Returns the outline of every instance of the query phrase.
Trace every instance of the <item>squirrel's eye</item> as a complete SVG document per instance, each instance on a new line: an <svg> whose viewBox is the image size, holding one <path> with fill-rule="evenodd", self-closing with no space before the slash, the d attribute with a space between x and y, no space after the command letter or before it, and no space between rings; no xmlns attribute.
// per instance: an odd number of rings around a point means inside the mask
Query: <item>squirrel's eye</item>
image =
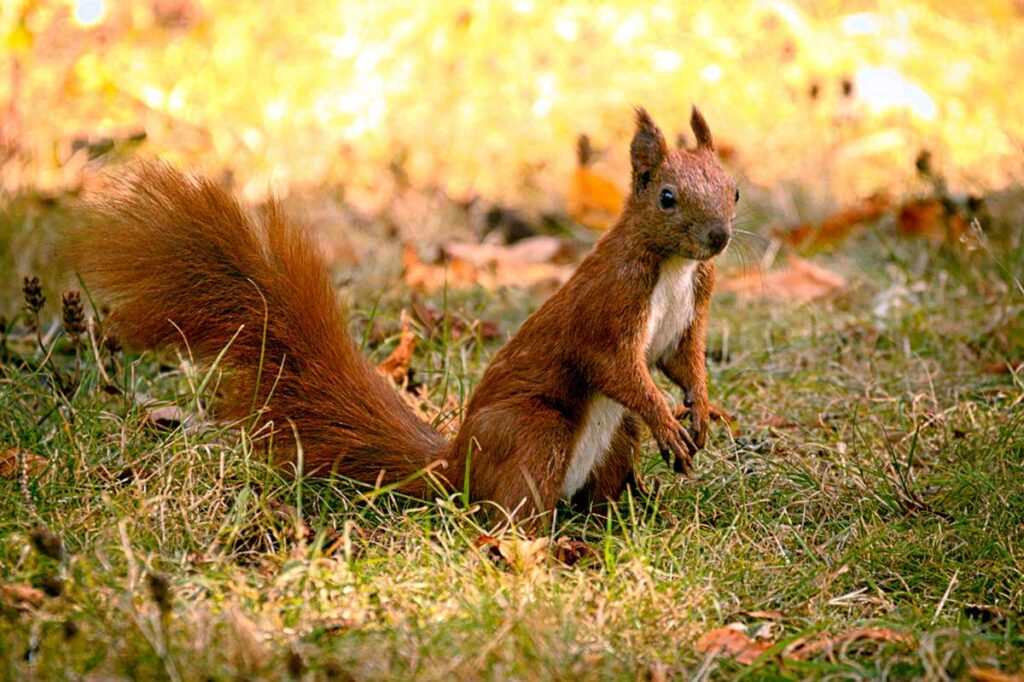
<svg viewBox="0 0 1024 682"><path fill-rule="evenodd" d="M663 209L667 210L675 207L677 200L675 193L671 190L666 188L661 191L660 196L660 204Z"/></svg>
<svg viewBox="0 0 1024 682"><path fill-rule="evenodd" d="M738 189L738 187L735 191L735 203L738 203L740 197L740 193Z"/></svg>

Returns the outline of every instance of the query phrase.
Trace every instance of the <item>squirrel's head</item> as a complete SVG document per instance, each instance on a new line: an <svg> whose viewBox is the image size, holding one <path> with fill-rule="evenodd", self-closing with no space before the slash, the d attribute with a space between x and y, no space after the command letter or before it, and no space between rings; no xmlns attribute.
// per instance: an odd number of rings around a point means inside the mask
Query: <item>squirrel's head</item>
<svg viewBox="0 0 1024 682"><path fill-rule="evenodd" d="M662 132L643 108L636 109L636 132L631 143L632 187L627 211L634 218L631 222L653 248L667 255L676 255L699 260L706 260L720 253L729 242L739 194L735 183L720 165L708 125L694 106L690 123L698 144L694 149L669 149Z"/></svg>

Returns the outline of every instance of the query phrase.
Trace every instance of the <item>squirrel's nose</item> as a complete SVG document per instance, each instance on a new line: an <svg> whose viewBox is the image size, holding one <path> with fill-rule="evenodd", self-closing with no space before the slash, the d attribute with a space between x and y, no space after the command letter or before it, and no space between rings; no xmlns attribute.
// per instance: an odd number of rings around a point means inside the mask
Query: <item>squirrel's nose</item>
<svg viewBox="0 0 1024 682"><path fill-rule="evenodd" d="M719 227L713 227L709 233L708 236L709 245L713 251L717 253L725 247L729 240L729 234L726 229Z"/></svg>

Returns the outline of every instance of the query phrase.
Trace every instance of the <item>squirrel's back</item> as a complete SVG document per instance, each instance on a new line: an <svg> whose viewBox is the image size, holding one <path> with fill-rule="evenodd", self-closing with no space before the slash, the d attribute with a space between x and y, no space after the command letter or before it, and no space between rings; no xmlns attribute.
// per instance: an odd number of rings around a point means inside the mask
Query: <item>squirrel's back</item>
<svg viewBox="0 0 1024 682"><path fill-rule="evenodd" d="M364 358L350 336L323 259L307 232L288 224L272 199L259 219L252 218L232 196L208 180L183 173L161 162L141 162L86 201L85 222L68 237L68 257L88 285L103 293L114 309L108 322L128 345L137 348L179 347L199 361L211 362L218 357L229 378L219 405L221 418L242 419L253 413L276 428L275 450L293 453L296 433L302 446L305 473L334 474L371 484L403 481L444 455L446 441L419 418ZM427 482L419 478L403 487L411 493L425 493Z"/></svg>

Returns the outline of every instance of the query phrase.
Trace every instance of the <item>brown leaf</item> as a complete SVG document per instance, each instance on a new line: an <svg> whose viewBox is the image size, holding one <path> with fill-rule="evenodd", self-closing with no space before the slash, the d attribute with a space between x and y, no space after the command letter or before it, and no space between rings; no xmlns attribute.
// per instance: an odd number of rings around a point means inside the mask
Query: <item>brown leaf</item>
<svg viewBox="0 0 1024 682"><path fill-rule="evenodd" d="M456 289L462 289L469 288L476 284L478 275L477 270L469 263L459 260L452 260L446 263L436 264L429 264L422 261L413 246L407 244L403 250L403 269L405 282L413 290L425 292L431 292L448 287Z"/></svg>
<svg viewBox="0 0 1024 682"><path fill-rule="evenodd" d="M46 469L48 462L45 458L28 451L17 448L10 448L0 453L0 479L15 480L19 478L24 468L30 477L35 477Z"/></svg>
<svg viewBox="0 0 1024 682"><path fill-rule="evenodd" d="M401 314L401 333L398 345L392 352L378 367L378 371L399 385L408 377L416 343L416 334L412 331L408 314L403 310Z"/></svg>
<svg viewBox="0 0 1024 682"><path fill-rule="evenodd" d="M516 571L524 572L537 566L542 563L547 555L546 550L549 544L549 538L545 537L521 539L513 536L508 538L496 538L486 535L481 535L474 542L474 546L485 551L488 558Z"/></svg>
<svg viewBox="0 0 1024 682"><path fill-rule="evenodd" d="M1018 360L1014 361L1003 361L987 365L982 368L983 373L992 375L1009 374L1015 373L1024 370L1024 360Z"/></svg>
<svg viewBox="0 0 1024 682"><path fill-rule="evenodd" d="M179 427L184 419L182 409L176 405L163 405L165 406L155 407L147 410L146 415L146 420L149 426L156 430L163 431L170 431Z"/></svg>
<svg viewBox="0 0 1024 682"><path fill-rule="evenodd" d="M574 251L564 239L548 236L540 235L522 239L509 246L490 244L454 243L446 244L443 250L445 255L450 258L463 260L478 268L484 268L501 265L513 267L521 267L529 264L563 262L572 259L575 255Z"/></svg>
<svg viewBox="0 0 1024 682"><path fill-rule="evenodd" d="M40 607L43 603L45 596L42 591L31 586L19 584L0 584L0 594L8 604L18 609L23 610Z"/></svg>
<svg viewBox="0 0 1024 682"><path fill-rule="evenodd" d="M970 230L969 226L965 218L958 212L951 212L947 204L934 196L923 199L911 200L902 206L897 217L897 231L901 236L925 238L935 243L958 240Z"/></svg>
<svg viewBox="0 0 1024 682"><path fill-rule="evenodd" d="M848 631L835 636L825 636L798 641L788 647L784 653L786 657L798 660L805 660L823 651L827 651L854 641L865 640L880 642L911 643L915 641L911 635L882 627L867 627Z"/></svg>
<svg viewBox="0 0 1024 682"><path fill-rule="evenodd" d="M817 426L817 422L799 422L780 415L771 415L759 423L762 426L777 429L812 428Z"/></svg>
<svg viewBox="0 0 1024 682"><path fill-rule="evenodd" d="M770 642L765 641L753 640L747 635L743 626L738 624L716 628L707 632L699 638L696 644L696 651L718 657L729 657L744 665L749 665L759 658L762 654L773 646Z"/></svg>
<svg viewBox="0 0 1024 682"><path fill-rule="evenodd" d="M486 244L449 244L444 247L442 263L428 264L421 260L413 247L407 245L403 254L404 275L406 283L415 290L428 292L443 288L463 289L478 286L490 291L503 287L529 287L541 284L562 284L572 273L571 267L552 262L568 258L567 244L563 241L552 237L538 236L521 240L510 246Z"/></svg>
<svg viewBox="0 0 1024 682"><path fill-rule="evenodd" d="M874 221L881 217L891 206L891 201L887 195L878 193L864 199L858 203L834 214L817 225L805 223L780 232L781 239L789 245L802 248L823 246L835 244L846 238L857 227Z"/></svg>
<svg viewBox="0 0 1024 682"><path fill-rule="evenodd" d="M974 667L969 669L969 674L972 679L981 682L1024 682L1024 675L1018 674L1008 674L992 668L984 667Z"/></svg>
<svg viewBox="0 0 1024 682"><path fill-rule="evenodd" d="M616 183L589 167L578 165L573 175L566 198L566 207L570 217L577 223L592 230L601 231L609 229L622 211L623 205L623 193Z"/></svg>
<svg viewBox="0 0 1024 682"><path fill-rule="evenodd" d="M530 569L542 562L546 556L546 549L549 543L549 538L545 536L533 539L524 539L514 538L498 541L498 551L510 567L523 571Z"/></svg>
<svg viewBox="0 0 1024 682"><path fill-rule="evenodd" d="M598 553L587 543L564 536L560 536L553 546L551 551L556 560L567 566L572 566L576 564L585 557L589 556L596 557Z"/></svg>
<svg viewBox="0 0 1024 682"><path fill-rule="evenodd" d="M757 272L742 272L724 279L719 287L722 291L731 291L737 293L742 300L760 298L798 302L805 302L826 296L846 286L845 280L838 275L805 259L792 257L785 266L762 275Z"/></svg>

